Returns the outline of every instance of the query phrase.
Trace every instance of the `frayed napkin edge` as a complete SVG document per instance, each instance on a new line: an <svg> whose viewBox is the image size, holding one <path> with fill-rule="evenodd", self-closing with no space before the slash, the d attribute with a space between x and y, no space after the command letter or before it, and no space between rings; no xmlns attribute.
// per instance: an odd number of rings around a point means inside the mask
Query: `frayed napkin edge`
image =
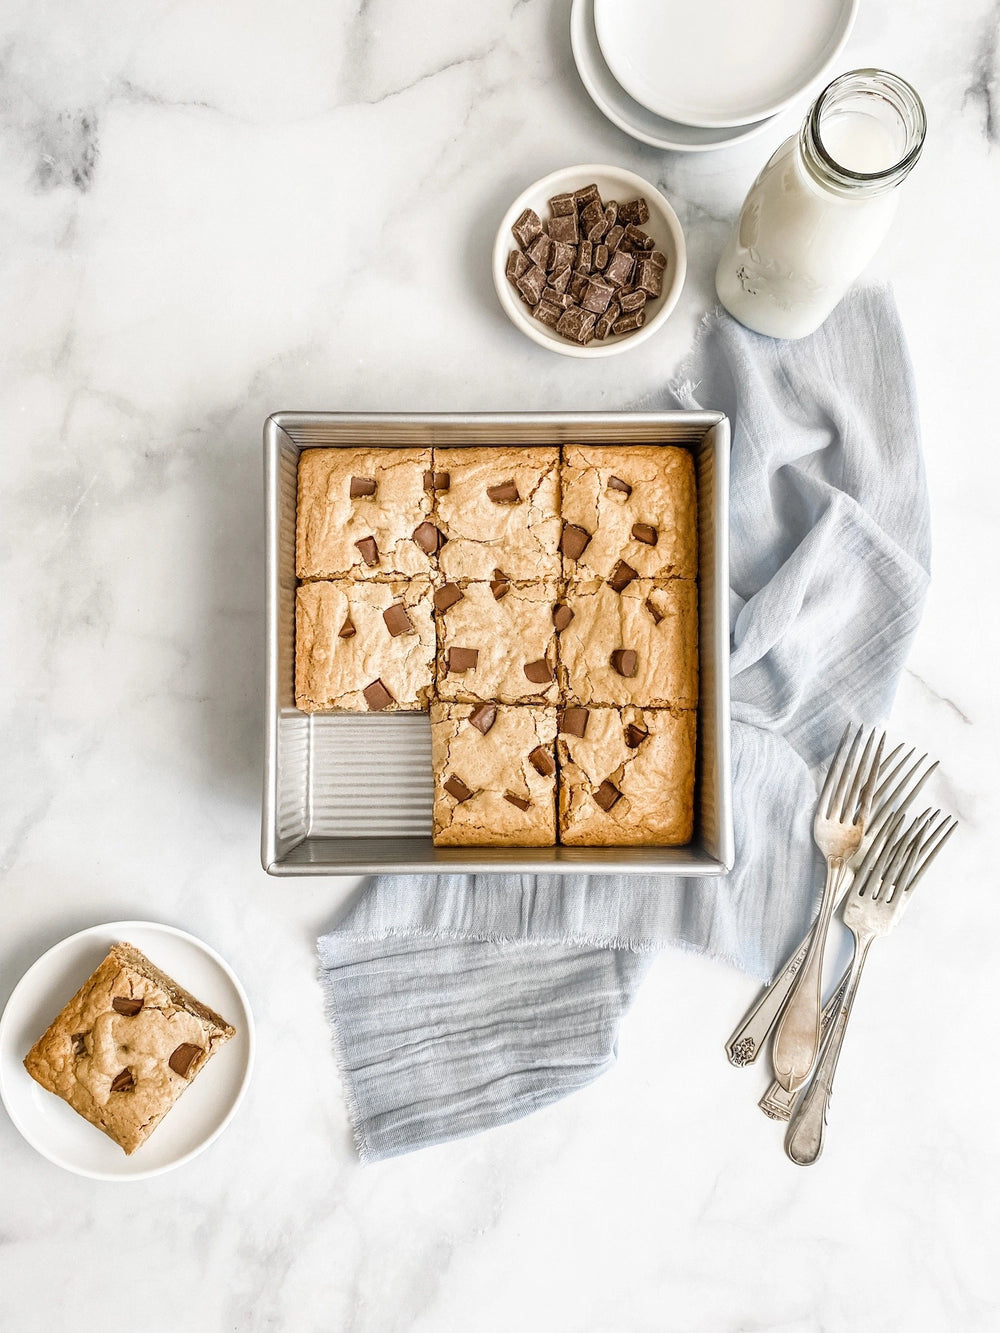
<svg viewBox="0 0 1000 1333"><path fill-rule="evenodd" d="M359 1104L352 1074L347 1062L335 1000L333 983L320 954L317 969L317 977L323 993L325 1015L329 1025L331 1046L335 1064L342 1085L354 1147L360 1161L364 1166L374 1162L364 1129L364 1118Z"/></svg>
<svg viewBox="0 0 1000 1333"><path fill-rule="evenodd" d="M460 944L469 943L523 946L527 949L538 948L592 949L650 955L663 953L675 948L730 965L735 969L758 980L768 980L764 973L749 972L736 955L682 938L660 941L646 937L594 936L577 935L544 937L530 939L505 933L461 930L409 925L366 931L335 927L317 940L320 971L341 966L340 960L329 958L326 945L332 935L341 940L372 944L390 940L411 938ZM719 883L724 885L726 876L719 876Z"/></svg>

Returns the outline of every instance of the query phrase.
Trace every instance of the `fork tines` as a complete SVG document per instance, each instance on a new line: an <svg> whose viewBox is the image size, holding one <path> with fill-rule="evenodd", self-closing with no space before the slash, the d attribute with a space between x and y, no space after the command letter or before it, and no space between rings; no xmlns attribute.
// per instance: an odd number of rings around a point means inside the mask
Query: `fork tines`
<svg viewBox="0 0 1000 1333"><path fill-rule="evenodd" d="M885 733L878 734L874 728L870 733L859 761L858 753L866 728L862 725L848 724L832 760L817 805L817 814L820 818L850 823L858 821L864 824L868 821L876 793L875 785L881 774Z"/></svg>
<svg viewBox="0 0 1000 1333"><path fill-rule="evenodd" d="M916 748L912 747L886 775L874 794L868 832L869 838L877 835L891 815L896 811L908 809L936 769L939 761L930 761L926 752L915 759ZM904 747L899 744L882 764L884 772Z"/></svg>
<svg viewBox="0 0 1000 1333"><path fill-rule="evenodd" d="M855 874L854 889L861 896L870 888L871 897L894 897L912 890L957 827L958 820L929 808L913 818L904 832L905 810L898 810L890 813L872 840Z"/></svg>
<svg viewBox="0 0 1000 1333"><path fill-rule="evenodd" d="M835 817L840 802L844 803L841 817L852 818L856 809L847 810L852 798L868 807L856 812L864 818L864 848L869 849L896 813L907 811L938 767L938 761L931 761L927 753L918 753L917 748L899 744L883 758L885 734L872 730L860 761L854 764L866 729L863 725L848 724L832 760L817 805L817 813L825 818ZM874 785L866 781L862 791L857 777L872 773L867 764L877 735L879 735L877 773ZM848 775L854 771L855 780L848 789Z"/></svg>

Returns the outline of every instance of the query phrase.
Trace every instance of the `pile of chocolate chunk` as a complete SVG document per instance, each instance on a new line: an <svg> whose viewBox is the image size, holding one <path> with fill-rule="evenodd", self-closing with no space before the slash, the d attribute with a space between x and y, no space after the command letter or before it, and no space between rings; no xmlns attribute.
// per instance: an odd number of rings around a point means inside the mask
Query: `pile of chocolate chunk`
<svg viewBox="0 0 1000 1333"><path fill-rule="evenodd" d="M635 332L645 324L647 302L661 295L667 259L643 227L649 218L649 205L643 197L622 203L602 200L596 183L549 199L550 217L544 223L534 210L526 207L511 228L520 248L510 252L505 272L535 318L568 340L584 345L594 340Z"/></svg>

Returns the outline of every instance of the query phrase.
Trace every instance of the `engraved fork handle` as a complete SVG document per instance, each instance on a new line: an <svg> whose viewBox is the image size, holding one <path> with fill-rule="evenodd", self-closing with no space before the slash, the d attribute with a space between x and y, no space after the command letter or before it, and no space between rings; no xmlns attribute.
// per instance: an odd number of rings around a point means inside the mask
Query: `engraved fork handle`
<svg viewBox="0 0 1000 1333"><path fill-rule="evenodd" d="M816 927L814 922L782 970L764 991L729 1038L726 1045L727 1056L733 1065L741 1067L755 1062L764 1046L768 1037L781 1015L812 942ZM838 903L846 886L846 875L842 875L836 898Z"/></svg>
<svg viewBox="0 0 1000 1333"><path fill-rule="evenodd" d="M804 1085L815 1064L820 1044L823 960L830 921L845 869L843 857L827 857L827 876L819 913L805 960L793 981L792 991L777 1028L772 1049L772 1061L776 1077L786 1091L792 1094Z"/></svg>
<svg viewBox="0 0 1000 1333"><path fill-rule="evenodd" d="M799 1092L789 1094L778 1081L774 1080L759 1101L758 1106L769 1118L786 1122L788 1121L799 1097ZM822 1042L825 1038L842 1006L850 977L850 964L844 970L830 998L824 1007L821 1018Z"/></svg>
<svg viewBox="0 0 1000 1333"><path fill-rule="evenodd" d="M807 955L815 929L815 922L795 952L789 959L781 973L772 981L729 1038L726 1047L727 1056L733 1065L740 1067L754 1063L766 1043L766 1039L779 1018L794 984L796 976Z"/></svg>
<svg viewBox="0 0 1000 1333"><path fill-rule="evenodd" d="M847 989L812 1082L793 1113L786 1133L785 1150L790 1160L800 1165L814 1164L822 1153L828 1106L832 1096L833 1082L849 1019L868 952L875 934L861 936L856 933L854 954Z"/></svg>

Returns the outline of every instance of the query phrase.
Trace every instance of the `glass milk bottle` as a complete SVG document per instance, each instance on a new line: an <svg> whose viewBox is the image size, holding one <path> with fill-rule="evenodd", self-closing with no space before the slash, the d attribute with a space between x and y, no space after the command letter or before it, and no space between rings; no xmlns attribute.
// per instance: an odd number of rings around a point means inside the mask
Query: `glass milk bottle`
<svg viewBox="0 0 1000 1333"><path fill-rule="evenodd" d="M848 72L832 82L813 104L799 132L778 148L749 190L734 233L719 262L716 277L718 297L732 315L749 328L774 337L799 338L817 330L873 256L891 224L898 200L896 190L919 158L927 126L923 106L916 92L903 80L882 70L865 69Z"/></svg>

